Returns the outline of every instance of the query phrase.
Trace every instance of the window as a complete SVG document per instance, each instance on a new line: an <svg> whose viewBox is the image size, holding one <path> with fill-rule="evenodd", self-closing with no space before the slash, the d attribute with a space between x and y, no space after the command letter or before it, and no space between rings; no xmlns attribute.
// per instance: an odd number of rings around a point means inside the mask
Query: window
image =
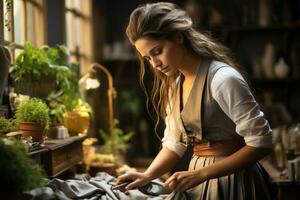
<svg viewBox="0 0 300 200"><path fill-rule="evenodd" d="M65 38L67 46L71 51L71 55L70 60L72 62L78 62L80 65L81 73L85 73L87 71L92 60L92 43L91 20L91 0L65 0L65 19L66 25L65 29L66 33Z"/></svg>
<svg viewBox="0 0 300 200"><path fill-rule="evenodd" d="M46 17L46 0L0 0L0 15L1 19L0 44L7 46L11 44L15 44L15 49L11 52L13 61L24 45L25 41L30 41L35 47L39 47L42 45L47 44ZM92 0L65 0L64 3L65 23L65 37L64 41L71 52L70 61L79 63L81 67L81 73L85 73L92 60L92 46L91 17L91 8Z"/></svg>
<svg viewBox="0 0 300 200"><path fill-rule="evenodd" d="M2 29L0 35L1 43L7 46L13 43L15 44L15 51L11 52L13 60L18 53L23 47L25 41L29 41L35 46L40 46L44 44L46 40L45 21L45 0L1 0L1 25Z"/></svg>

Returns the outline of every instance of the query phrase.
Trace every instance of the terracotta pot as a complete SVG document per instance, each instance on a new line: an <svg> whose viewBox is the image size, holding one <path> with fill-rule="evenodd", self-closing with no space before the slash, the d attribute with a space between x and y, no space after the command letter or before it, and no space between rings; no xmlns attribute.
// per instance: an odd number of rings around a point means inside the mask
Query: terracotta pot
<svg viewBox="0 0 300 200"><path fill-rule="evenodd" d="M90 116L88 112L83 110L74 110L76 111L71 111L64 113L63 118L64 116L64 123L68 130L70 134L73 133L79 134L78 133L86 134L88 131L90 123Z"/></svg>
<svg viewBox="0 0 300 200"><path fill-rule="evenodd" d="M43 137L45 130L46 125L44 124L37 123L25 122L21 122L19 125L19 130L23 132L22 136L26 138L27 137L31 136L34 143L35 142L43 142Z"/></svg>

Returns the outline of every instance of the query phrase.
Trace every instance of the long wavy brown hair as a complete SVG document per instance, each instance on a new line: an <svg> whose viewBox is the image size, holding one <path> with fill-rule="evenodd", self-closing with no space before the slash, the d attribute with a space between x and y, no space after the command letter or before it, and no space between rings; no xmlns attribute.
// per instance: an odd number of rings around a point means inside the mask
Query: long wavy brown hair
<svg viewBox="0 0 300 200"><path fill-rule="evenodd" d="M172 40L174 34L182 34L185 48L191 53L205 59L216 60L224 62L233 67L238 67L237 63L232 59L230 51L225 47L213 41L210 37L195 30L192 26L192 21L186 12L173 3L160 2L158 3L151 3L142 5L137 8L131 13L128 25L126 31L127 36L133 46L137 40L142 38L146 39L161 40ZM151 67L154 77L154 82L150 94L150 98L145 88L144 81L146 62L138 53L141 68L140 69L140 82L147 96L147 106L150 100L155 112L156 124L158 124L160 115L163 119L166 115L166 108L170 100L169 94L172 93L172 85L178 76L179 72L171 76L167 76Z"/></svg>

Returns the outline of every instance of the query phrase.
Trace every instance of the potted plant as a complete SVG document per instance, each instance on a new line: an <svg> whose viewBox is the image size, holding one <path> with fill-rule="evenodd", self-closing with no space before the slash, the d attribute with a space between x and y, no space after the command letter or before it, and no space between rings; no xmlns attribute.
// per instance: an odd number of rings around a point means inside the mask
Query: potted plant
<svg viewBox="0 0 300 200"><path fill-rule="evenodd" d="M43 185L44 181L44 173L42 169L37 165L32 162L29 158L28 154L26 153L22 142L12 138L7 138L0 135L0 157L2 161L0 165L1 176L0 183L1 187L0 192L1 199L23 199L21 194L25 191L39 187Z"/></svg>
<svg viewBox="0 0 300 200"><path fill-rule="evenodd" d="M47 127L49 126L50 122L49 109L47 105L42 100L35 98L30 98L32 99L27 99L21 102L16 111L16 119L19 123L19 128L23 133L23 137L27 137L31 136L33 141L36 142L42 142L44 133Z"/></svg>
<svg viewBox="0 0 300 200"><path fill-rule="evenodd" d="M104 143L104 144L100 149L100 153L90 153L93 154L89 156L89 161L88 166L90 175L95 175L96 173L100 171L102 172L106 172L112 175L116 175L116 171L118 167L124 163L124 159L123 158L127 151L129 146L128 144L134 133L132 132L124 133L124 131L116 126L120 125L119 124L119 122L116 118L114 121L114 128L113 132L114 136L112 141L112 139L111 135L110 135L101 129L99 132L100 136Z"/></svg>
<svg viewBox="0 0 300 200"><path fill-rule="evenodd" d="M132 137L134 133L132 131L127 133L123 133L125 132L121 129L119 127L118 129L119 121L118 119L114 119L114 126L113 135L114 133L113 141L111 135L105 132L104 130L100 129L99 133L101 138L104 142L104 144L102 148L102 152L107 154L118 155L125 155L128 149L128 144Z"/></svg>
<svg viewBox="0 0 300 200"><path fill-rule="evenodd" d="M71 75L62 77L67 80L60 85L59 91L56 93L51 93L46 99L48 106L49 104L51 118L55 125L61 126L62 125L66 126L69 132L74 135L80 133L85 135L88 131L92 114L92 110L88 103L84 101L79 91L78 84L79 64L68 63L61 60L60 64L70 67Z"/></svg>
<svg viewBox="0 0 300 200"><path fill-rule="evenodd" d="M74 105L70 107L67 107L66 111L63 115L64 123L65 125L68 129L70 133L74 133L76 134L80 133L85 135L88 131L90 123L91 117L91 109L89 105L85 102L79 98L74 100Z"/></svg>
<svg viewBox="0 0 300 200"><path fill-rule="evenodd" d="M7 119L4 117L0 117L0 133L5 134L9 132L15 131L18 130L16 120L14 119Z"/></svg>
<svg viewBox="0 0 300 200"><path fill-rule="evenodd" d="M68 50L63 46L52 47L45 46L38 48L33 47L30 42L26 42L23 51L17 56L15 64L14 63L10 69L10 72L15 82L15 88L18 93L25 94L30 96L42 98L46 98L51 92L55 90L56 86L67 85L69 80L68 77L72 74L68 66L64 65L61 61L63 56L68 55Z"/></svg>
<svg viewBox="0 0 300 200"><path fill-rule="evenodd" d="M116 175L116 171L119 165L122 165L124 162L124 158L123 158L126 153L128 149L128 144L134 133L132 132L125 133L122 129L118 128L119 121L116 118L114 121L114 127L113 134L114 132L114 137L113 141L111 135L107 133L101 129L99 132L100 136L104 143L101 147L100 150L101 153L93 153L95 152L90 153L88 166L89 170L90 175L95 175L98 171L106 172L112 175Z"/></svg>

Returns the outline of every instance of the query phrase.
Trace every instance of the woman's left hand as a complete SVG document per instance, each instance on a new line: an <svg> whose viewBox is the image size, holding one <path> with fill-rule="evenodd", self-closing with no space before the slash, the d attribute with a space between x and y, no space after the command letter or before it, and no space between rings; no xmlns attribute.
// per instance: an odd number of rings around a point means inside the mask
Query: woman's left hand
<svg viewBox="0 0 300 200"><path fill-rule="evenodd" d="M200 170L196 170L192 171L183 171L174 173L164 184L164 187L177 191L185 191L198 185L205 181L205 178L203 172L202 174Z"/></svg>

